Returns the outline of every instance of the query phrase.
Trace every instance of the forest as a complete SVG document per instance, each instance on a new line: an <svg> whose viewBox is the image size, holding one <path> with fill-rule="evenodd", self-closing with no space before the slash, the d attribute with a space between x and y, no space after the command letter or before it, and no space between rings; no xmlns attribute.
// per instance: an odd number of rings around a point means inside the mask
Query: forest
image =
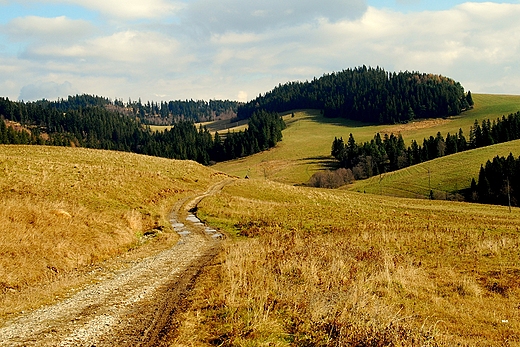
<svg viewBox="0 0 520 347"><path fill-rule="evenodd" d="M471 184L470 193L471 200L481 203L515 206L519 206L520 198L520 182L517 177L520 177L520 157L516 160L511 153L507 158L497 156L492 161L488 160L485 165L481 166L478 178L478 183L473 179Z"/></svg>
<svg viewBox="0 0 520 347"><path fill-rule="evenodd" d="M29 144L86 147L90 148L125 151L170 158L194 160L206 165L213 162L237 158L271 148L282 139L282 131L285 125L281 117L274 113L263 111L256 112L249 120L249 128L242 132L229 132L223 137L216 133L214 139L207 129L201 127L197 129L192 120L178 120L170 130L162 132L154 132L137 117L104 106L111 104L107 99L83 96L65 101L52 102L42 101L31 103L13 102L5 98L0 98L0 144ZM20 125L18 129L7 125L5 121Z"/></svg>
<svg viewBox="0 0 520 347"><path fill-rule="evenodd" d="M472 149L513 140L520 139L520 112L491 121L486 119L480 124L476 119L469 131L469 136L467 140L461 128L456 134L448 133L445 139L440 132L433 136L424 139L422 145L413 140L407 149L401 135L387 134L382 135L377 133L371 141L357 144L351 133L346 143L342 138L334 138L331 148L331 155L337 160L340 167L352 170L355 178L360 179L366 178L383 173L393 171L444 156Z"/></svg>
<svg viewBox="0 0 520 347"><path fill-rule="evenodd" d="M364 66L324 75L320 78L304 82L291 82L279 85L272 90L238 107L238 119L247 119L251 114L260 109L275 112L284 112L295 109L321 109L325 117L339 117L371 123L388 124L403 122L421 118L436 118L457 115L473 106L471 92L465 93L461 84L449 78L443 76L416 72L408 72L390 73L378 67L374 68Z"/></svg>
<svg viewBox="0 0 520 347"><path fill-rule="evenodd" d="M66 99L59 99L56 101L40 100L33 103L25 103L28 107L32 104L46 108L53 109L64 112L89 107L98 106L113 110L126 115L138 117L143 124L154 125L171 125L182 120L191 120L195 122L209 121L219 119L231 119L236 117L238 107L241 103L235 101L223 100L211 100L207 101L201 100L181 100L156 102L152 101L143 102L139 98L137 102L130 99L126 103L119 99L113 100L103 97L84 94L80 95L70 96Z"/></svg>

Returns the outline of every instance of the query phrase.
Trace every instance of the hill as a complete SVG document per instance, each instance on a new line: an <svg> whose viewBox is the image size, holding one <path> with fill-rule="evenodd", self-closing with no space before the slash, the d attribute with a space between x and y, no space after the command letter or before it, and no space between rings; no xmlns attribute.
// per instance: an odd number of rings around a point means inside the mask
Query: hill
<svg viewBox="0 0 520 347"><path fill-rule="evenodd" d="M104 260L126 252L151 239L156 240L143 248L163 248L173 244L178 239L167 219L174 203L194 192L206 190L211 184L223 179L224 175L190 161L177 161L128 153L75 148L31 146L0 145L0 258L0 317L18 307L18 311L27 305L34 305L52 298L75 280L72 274L97 265ZM6 293L21 293L10 301Z"/></svg>
<svg viewBox="0 0 520 347"><path fill-rule="evenodd" d="M511 153L518 158L520 154L520 140L508 142L467 151L439 158L403 169L355 182L347 188L353 191L412 198L429 198L430 188L434 193L434 197L438 199L458 199L454 195L460 190L470 188L472 178L478 179L480 166L497 156L507 156Z"/></svg>
<svg viewBox="0 0 520 347"><path fill-rule="evenodd" d="M440 132L445 136L448 132L455 135L461 128L468 137L469 131L475 120L495 119L520 110L520 96L473 94L475 104L474 108L458 116L441 119L429 119L402 124L388 125L374 125L337 118L332 119L323 117L319 111L309 110L296 110L283 115L288 128L283 131L283 141L278 144L276 148L249 157L216 164L216 169L242 177L249 173L249 177L264 178L290 184L299 184L307 182L314 172L334 166L334 161L330 155L332 142L335 137L347 139L351 132L358 143L370 141L376 133L401 134L408 147L413 139L421 143L423 139Z"/></svg>
<svg viewBox="0 0 520 347"><path fill-rule="evenodd" d="M304 82L290 82L276 87L271 91L259 96L244 105L240 105L238 111L238 119L244 119L249 117L256 111L262 109L273 112L284 112L294 109L321 109L326 117L337 117L379 124L388 124L416 119L445 117L456 115L472 107L473 103L471 93L465 94L464 89L458 82L444 76L414 72L389 73L378 67L374 68L363 66L356 68L326 74L319 78Z"/></svg>

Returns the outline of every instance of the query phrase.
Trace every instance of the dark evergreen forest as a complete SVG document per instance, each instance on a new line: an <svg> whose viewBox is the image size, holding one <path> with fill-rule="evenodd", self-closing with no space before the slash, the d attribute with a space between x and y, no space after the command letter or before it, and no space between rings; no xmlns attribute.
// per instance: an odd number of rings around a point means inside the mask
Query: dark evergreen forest
<svg viewBox="0 0 520 347"><path fill-rule="evenodd" d="M492 161L488 160L485 165L481 166L478 178L478 185L473 178L470 190L470 196L471 200L481 203L516 206L520 206L520 157L516 160L511 153L507 158L503 157L495 157Z"/></svg>
<svg viewBox="0 0 520 347"><path fill-rule="evenodd" d="M424 139L422 145L413 140L407 149L401 135L387 134L381 136L378 132L371 141L360 144L356 143L351 133L346 143L342 138L335 138L332 144L331 153L338 161L340 167L352 170L355 179L361 179L396 170L447 155L472 149L513 140L520 139L520 112L491 121L485 119L481 124L476 120L469 130L469 136L467 140L461 128L456 134L448 133L445 139L440 132L433 136Z"/></svg>
<svg viewBox="0 0 520 347"><path fill-rule="evenodd" d="M473 105L473 101L470 92L464 94L464 88L457 82L449 78L438 75L410 72L389 73L382 69L363 66L325 75L320 78L304 82L291 82L279 85L272 90L243 105L238 107L238 119L246 119L257 110L262 109L273 112L284 112L295 109L321 109L326 117L340 117L372 123L392 123L405 122L419 118L434 118L445 117L459 114Z"/></svg>
<svg viewBox="0 0 520 347"><path fill-rule="evenodd" d="M275 146L282 138L282 131L285 125L281 117L274 113L259 111L249 119L249 128L243 132L229 133L223 138L218 134L213 138L206 128L197 129L191 120L180 120L169 130L162 132L153 132L136 116L129 115L117 108L104 107L111 104L109 100L99 97L81 96L55 102L44 101L32 102L12 102L5 98L0 98L0 144L30 144L85 147L92 148L125 151L177 159L188 159L197 161L203 164L208 164L213 161L221 161L252 154ZM7 126L6 121L20 124L18 131L12 126Z"/></svg>
<svg viewBox="0 0 520 347"><path fill-rule="evenodd" d="M191 120L195 122L211 121L217 119L228 119L235 118L238 107L241 103L235 101L223 100L189 100L163 101L159 102L149 101L146 102L128 100L127 104L120 99L113 100L103 97L83 94L81 95L70 96L66 99L60 99L56 101L40 100L30 104L34 104L64 112L89 107L98 106L139 118L143 124L156 125L171 125L182 120Z"/></svg>

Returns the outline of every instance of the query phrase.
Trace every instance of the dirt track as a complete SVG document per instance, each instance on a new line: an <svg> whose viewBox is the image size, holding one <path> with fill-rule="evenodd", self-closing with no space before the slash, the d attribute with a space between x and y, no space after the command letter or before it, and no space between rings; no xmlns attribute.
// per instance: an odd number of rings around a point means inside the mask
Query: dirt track
<svg viewBox="0 0 520 347"><path fill-rule="evenodd" d="M182 237L175 246L152 257L145 258L124 271L106 274L100 282L88 287L71 297L52 306L42 308L6 323L0 330L0 346L156 346L167 345L166 341L174 336L177 324L176 313L181 312L185 304L183 299L201 269L219 252L222 235L210 228L205 226L193 215L189 213L204 197L218 192L233 180L225 180L211 187L206 193L193 196L178 202L174 207L171 217L172 225Z"/></svg>

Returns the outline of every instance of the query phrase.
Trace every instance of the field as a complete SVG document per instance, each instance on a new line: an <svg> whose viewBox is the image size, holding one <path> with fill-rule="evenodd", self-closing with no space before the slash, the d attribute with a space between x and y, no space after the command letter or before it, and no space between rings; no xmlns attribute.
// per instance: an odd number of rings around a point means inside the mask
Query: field
<svg viewBox="0 0 520 347"><path fill-rule="evenodd" d="M494 119L520 110L520 96L490 95L474 94L475 108L457 117L446 119L428 120L418 121L406 124L373 126L339 119L327 119L321 116L319 111L294 111L294 118L290 113L283 117L289 127L283 132L283 140L276 148L240 160L220 163L215 166L216 169L241 177L248 176L254 178L263 178L289 184L299 184L307 182L314 172L329 167L333 161L330 155L331 146L334 137L347 139L351 132L358 143L370 140L377 133L401 133L408 145L415 138L420 144L425 137L435 136L439 130L444 137L449 132L454 135L461 127L465 135L469 139L469 129L475 120Z"/></svg>
<svg viewBox="0 0 520 347"><path fill-rule="evenodd" d="M39 305L50 300L74 284L73 274L84 271L106 259L116 256L145 243L147 247L164 248L177 242L177 234L172 232L168 217L170 210L175 202L193 191L204 191L211 183L219 180L222 176L193 162L168 160L125 153L72 148L27 146L1 146L0 151L0 256L0 321L5 315Z"/></svg>
<svg viewBox="0 0 520 347"><path fill-rule="evenodd" d="M466 135L475 119L491 119L520 110L520 96L473 95L477 107L459 117L391 126L375 126L321 117L318 111L295 111L284 116L288 125L282 142L275 148L241 160L226 162L207 168L190 161L177 161L125 153L74 148L0 145L0 321L67 296L71 289L99 279L88 275L116 256L127 255L129 262L174 245L178 238L169 225L168 214L175 202L223 180L229 174L252 179L238 179L217 194L205 197L198 205L197 217L228 235L223 252L200 275L186 299L179 321L169 323L177 328L172 346L520 346L520 209L449 201L419 199L432 188L440 199L469 184L467 172L475 170L488 159L511 152L520 156L520 140L461 153L354 184L349 190L315 189L296 185L306 182L314 172L332 166L330 147L334 137L347 137L351 131L358 142L369 140L377 132L401 132L406 141L463 129Z"/></svg>
<svg viewBox="0 0 520 347"><path fill-rule="evenodd" d="M520 210L515 208L510 214L507 208L463 203L396 198L344 191L319 190L292 186L261 180L241 180L218 196L206 199L199 206L199 215L212 225L217 225L234 235L239 235L213 267L208 269L196 286L191 297L192 307L184 316L185 324L175 345L276 346L515 346L520 344L520 284L519 280Z"/></svg>
<svg viewBox="0 0 520 347"><path fill-rule="evenodd" d="M217 131L221 135L225 135L229 131L242 131L247 128L248 120L243 120L236 122L232 122L228 119L226 120L220 120L208 122L196 123L195 125L198 130L199 126L206 127L210 132L213 136ZM149 126L154 131L163 131L168 128L168 130L173 126Z"/></svg>

